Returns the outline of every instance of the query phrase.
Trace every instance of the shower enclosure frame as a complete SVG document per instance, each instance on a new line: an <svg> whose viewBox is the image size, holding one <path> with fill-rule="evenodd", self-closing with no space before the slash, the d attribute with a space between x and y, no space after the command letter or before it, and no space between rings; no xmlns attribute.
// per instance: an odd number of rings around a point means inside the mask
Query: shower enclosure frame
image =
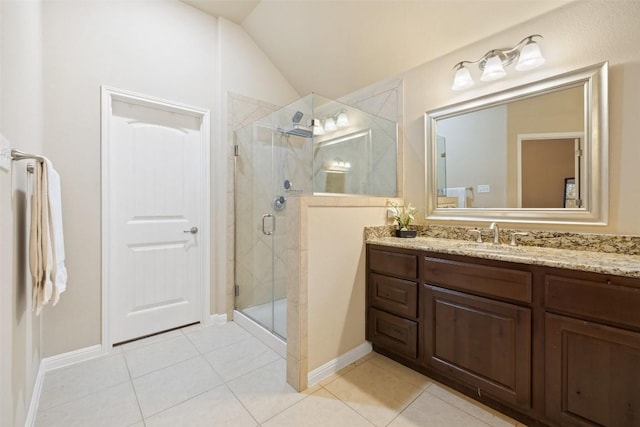
<svg viewBox="0 0 640 427"><path fill-rule="evenodd" d="M234 220L233 306L236 312L257 323L273 335L285 339L287 325L279 324L282 334L275 331L276 317L285 320L274 312L276 297L287 293L295 286L291 263L301 262L291 251L296 237L300 232L300 198L330 196L395 197L397 193L398 167L397 123L339 102L312 94L279 109L275 109L259 119L235 129L233 134L234 174L233 192ZM349 123L324 135L314 133L316 126L322 126L322 118L335 116L339 113L349 114ZM261 215L268 228L272 216L278 222L276 228L278 236L266 240L259 223ZM253 317L252 308L271 303L270 319ZM285 212L278 212L274 207L279 197L285 197ZM272 295L268 302L267 291ZM267 260L269 250L271 259Z"/></svg>

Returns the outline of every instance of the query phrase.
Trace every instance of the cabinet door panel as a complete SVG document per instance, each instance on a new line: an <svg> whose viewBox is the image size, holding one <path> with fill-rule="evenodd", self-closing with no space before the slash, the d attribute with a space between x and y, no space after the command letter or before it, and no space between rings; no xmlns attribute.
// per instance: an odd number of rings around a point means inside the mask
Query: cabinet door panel
<svg viewBox="0 0 640 427"><path fill-rule="evenodd" d="M547 313L545 317L545 367L546 399L545 410L547 418L559 424L576 426L595 425L618 426L640 426L640 334L620 329Z"/></svg>
<svg viewBox="0 0 640 427"><path fill-rule="evenodd" d="M425 285L423 289L423 305L425 323L425 364L478 388L480 394L487 393L509 403L529 408L531 403L531 309L432 286Z"/></svg>

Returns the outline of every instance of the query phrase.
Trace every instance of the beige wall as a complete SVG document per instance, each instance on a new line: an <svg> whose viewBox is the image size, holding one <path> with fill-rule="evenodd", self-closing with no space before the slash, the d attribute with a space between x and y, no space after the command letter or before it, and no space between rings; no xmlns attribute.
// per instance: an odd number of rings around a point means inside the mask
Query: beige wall
<svg viewBox="0 0 640 427"><path fill-rule="evenodd" d="M241 126L258 119L274 110L267 106L284 106L296 100L299 95L249 36L243 28L221 17L219 21L219 32L221 75L220 82L221 89L220 103L220 141L226 141L219 145L219 156L225 160L224 167L214 173L213 182L218 182L225 197L215 198L216 202L212 207L212 229L217 236L226 236L226 244L219 244L216 253L213 282L217 284L212 292L212 311L221 314L226 312L230 315L233 310L233 270L234 254L233 229L234 223L233 188L234 156L233 158L234 130Z"/></svg>
<svg viewBox="0 0 640 427"><path fill-rule="evenodd" d="M242 29L233 23L207 15L179 1L151 2L82 2L70 1L44 2L45 150L57 166L63 179L64 218L69 286L58 307L48 313L44 346L47 357L100 343L101 335L100 162L100 85L107 85L210 109L212 116L212 175L211 197L221 203L212 203L211 313L225 313L225 249L221 243L227 231L225 220L228 206L224 202L227 188L228 148L225 143L226 109L225 98L228 90L259 97L275 103L283 103L294 99L297 94Z"/></svg>
<svg viewBox="0 0 640 427"><path fill-rule="evenodd" d="M308 367L309 371L317 368L365 342L365 262L364 227L386 224L386 207L324 206L309 206L307 214L308 280Z"/></svg>
<svg viewBox="0 0 640 427"><path fill-rule="evenodd" d="M640 235L640 223L637 219L640 201L637 195L637 186L640 176L636 163L640 156L640 129L636 115L640 108L640 73L640 26L640 2L579 1L522 24L512 29L483 40L406 72L400 76L405 79L405 145L404 158L406 199L419 206L425 206L424 157L425 140L423 115L426 111L456 102L473 98L608 60L610 67L609 93L610 159L610 203L609 226L601 227L535 225L534 228L551 228L575 231L589 231ZM492 48L513 45L528 34L542 33L541 47L547 61L542 67L528 72L515 72L511 66L505 79L490 83L479 83L467 91L455 92L450 89L453 76L451 69L456 62L476 58Z"/></svg>
<svg viewBox="0 0 640 427"><path fill-rule="evenodd" d="M102 2L57 1L43 3L44 101L45 152L53 161L61 175L67 268L69 277L67 290L57 307L45 315L44 353L49 356L99 344L101 339L101 277L100 128L100 85L107 85L213 110L215 93L217 26L216 19L178 1L154 2Z"/></svg>
<svg viewBox="0 0 640 427"><path fill-rule="evenodd" d="M12 162L13 172L0 171L0 426L24 426L41 358L40 333L41 318L33 315L31 307L31 283L26 256L29 182L26 170L27 161ZM42 36L40 31L41 5L37 2L2 2L0 4L0 131L11 147L32 153L42 153L42 73L41 52Z"/></svg>

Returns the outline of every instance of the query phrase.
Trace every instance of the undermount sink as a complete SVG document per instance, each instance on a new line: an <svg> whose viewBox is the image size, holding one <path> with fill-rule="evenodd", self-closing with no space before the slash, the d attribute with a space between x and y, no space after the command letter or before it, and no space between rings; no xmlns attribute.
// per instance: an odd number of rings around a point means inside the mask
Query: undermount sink
<svg viewBox="0 0 640 427"><path fill-rule="evenodd" d="M504 244L480 243L463 243L458 246L459 249L488 253L518 254L526 253L526 249L516 246L512 246Z"/></svg>

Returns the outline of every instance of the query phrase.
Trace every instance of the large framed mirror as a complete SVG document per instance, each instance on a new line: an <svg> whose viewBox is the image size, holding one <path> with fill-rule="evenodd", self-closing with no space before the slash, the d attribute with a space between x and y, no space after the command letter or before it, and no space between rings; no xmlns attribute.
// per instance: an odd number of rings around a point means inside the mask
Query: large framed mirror
<svg viewBox="0 0 640 427"><path fill-rule="evenodd" d="M427 219L446 220L525 222L606 225L608 217L608 66L607 62L482 97L430 111L425 114Z"/></svg>

